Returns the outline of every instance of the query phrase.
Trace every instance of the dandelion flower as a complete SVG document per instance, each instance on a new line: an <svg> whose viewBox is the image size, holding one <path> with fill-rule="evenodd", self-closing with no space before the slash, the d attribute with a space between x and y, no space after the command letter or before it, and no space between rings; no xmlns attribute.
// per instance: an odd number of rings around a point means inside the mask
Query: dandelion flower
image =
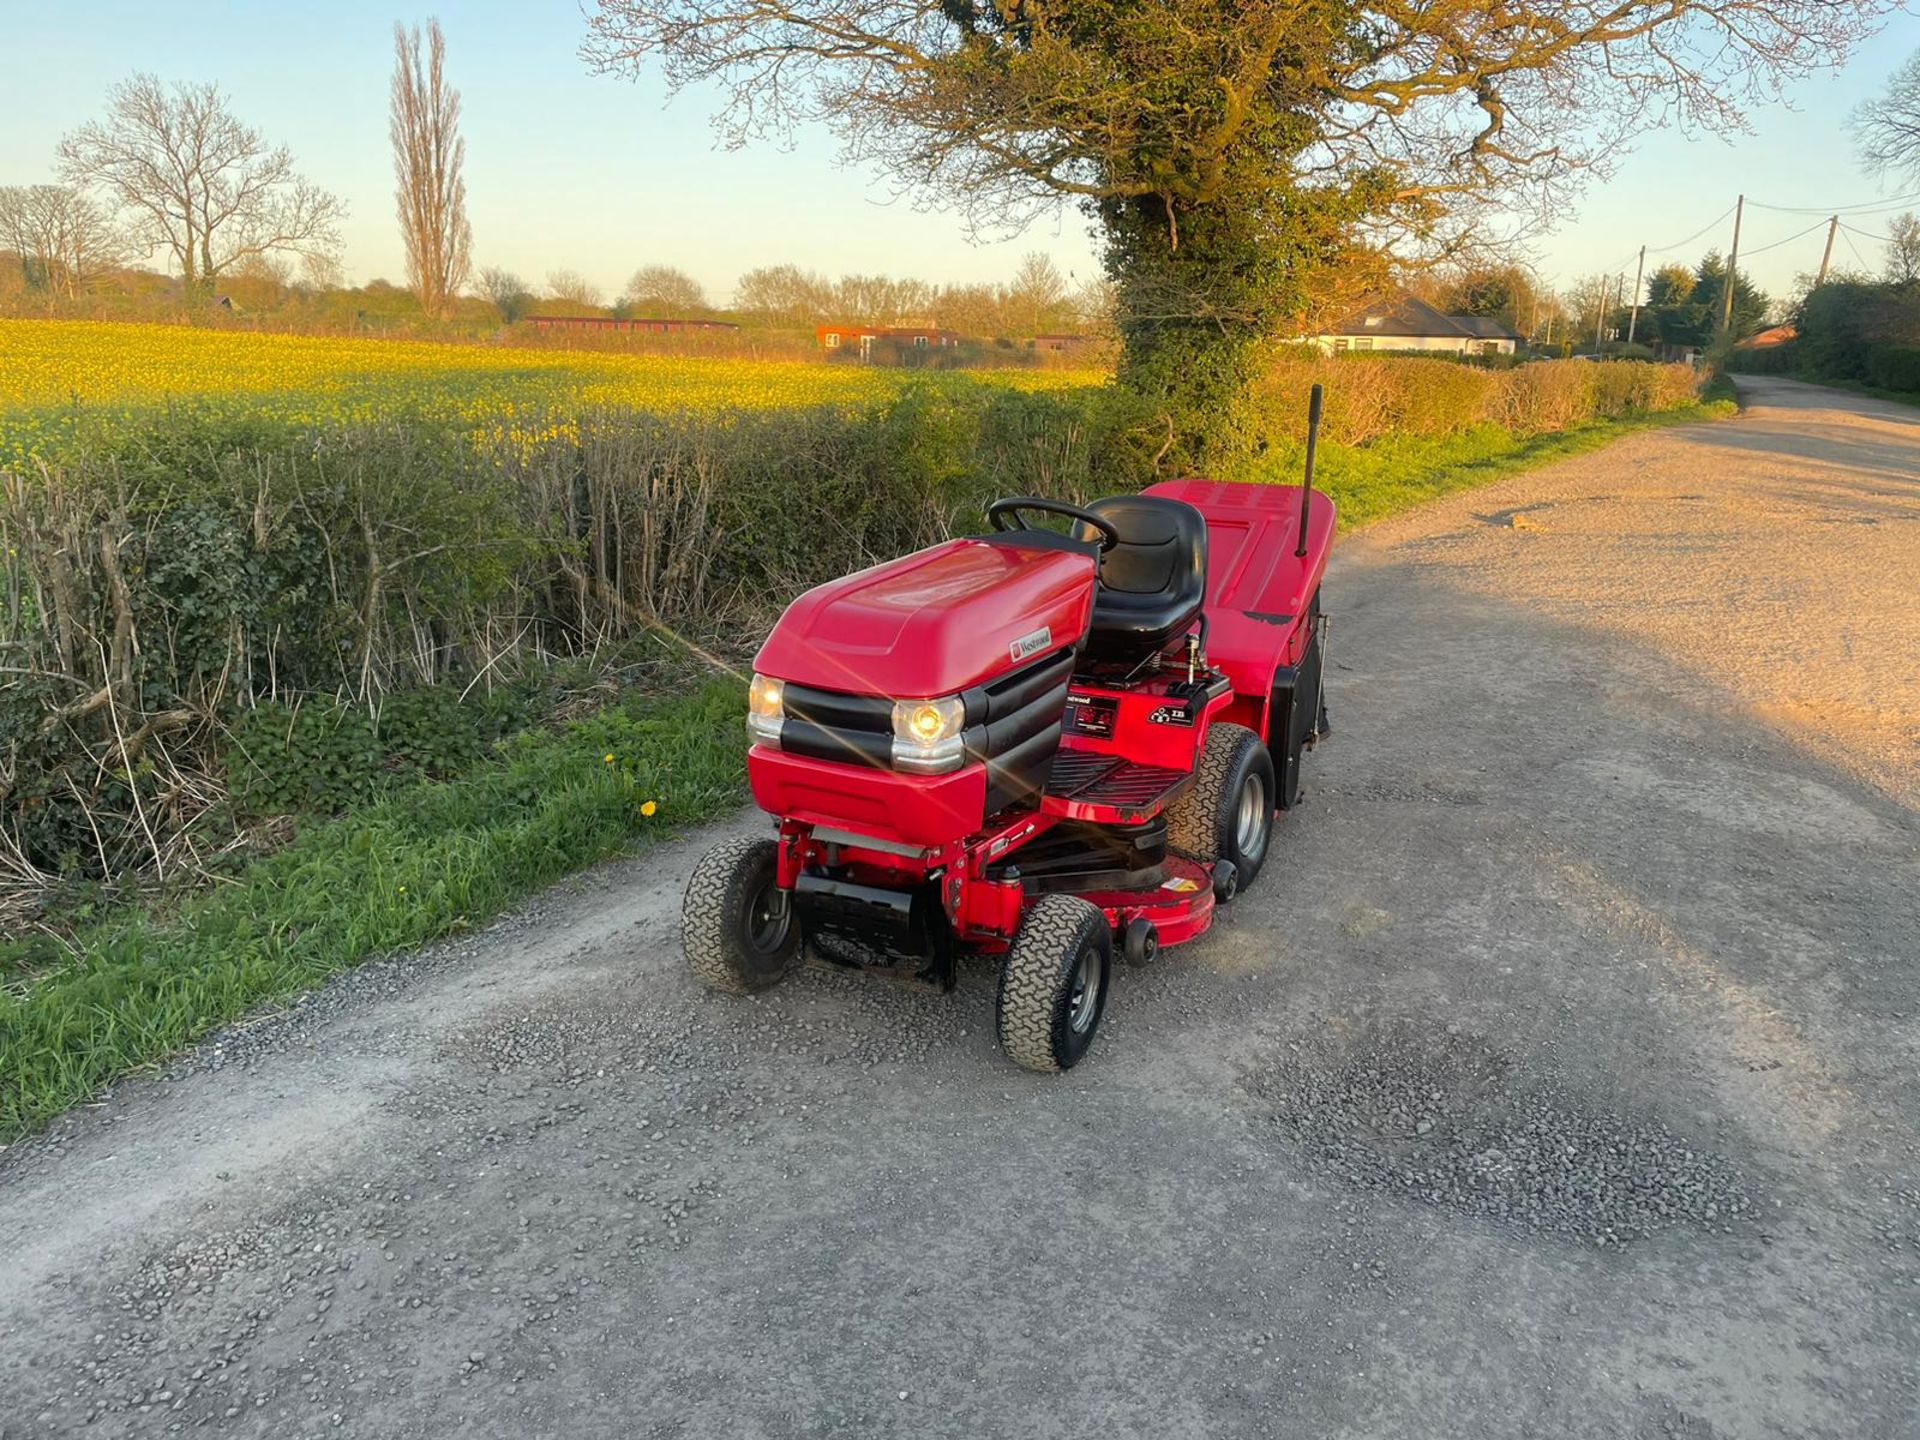
<svg viewBox="0 0 1920 1440"><path fill-rule="evenodd" d="M651 817L657 812L658 806L656 801L650 799L644 802L640 806L640 813L645 817Z"/></svg>

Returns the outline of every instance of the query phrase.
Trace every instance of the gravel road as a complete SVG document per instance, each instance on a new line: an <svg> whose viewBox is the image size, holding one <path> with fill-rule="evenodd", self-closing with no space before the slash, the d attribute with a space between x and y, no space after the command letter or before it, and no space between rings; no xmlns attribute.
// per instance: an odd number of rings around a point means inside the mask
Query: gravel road
<svg viewBox="0 0 1920 1440"><path fill-rule="evenodd" d="M973 968L948 999L812 972L752 1002L708 998L684 978L674 933L679 890L700 848L750 817L588 874L475 937L359 970L283 1015L237 1029L0 1157L0 1435L843 1437L1913 1437L1920 1409L1920 411L1758 379L1741 419L1646 434L1384 523L1342 544L1332 576L1331 736L1263 878L1209 937L1121 980L1093 1057L1056 1080L1011 1070L993 1050L990 972Z"/></svg>

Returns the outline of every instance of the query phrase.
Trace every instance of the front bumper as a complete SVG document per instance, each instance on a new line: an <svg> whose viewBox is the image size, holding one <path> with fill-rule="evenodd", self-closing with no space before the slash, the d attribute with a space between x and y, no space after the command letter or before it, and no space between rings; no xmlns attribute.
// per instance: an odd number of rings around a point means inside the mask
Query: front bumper
<svg viewBox="0 0 1920 1440"><path fill-rule="evenodd" d="M815 759L756 744L748 750L747 763L750 786L757 805L774 816L832 828L853 830L902 845L935 850L962 840L983 828L987 788L986 765L975 762L941 776L919 776Z"/></svg>

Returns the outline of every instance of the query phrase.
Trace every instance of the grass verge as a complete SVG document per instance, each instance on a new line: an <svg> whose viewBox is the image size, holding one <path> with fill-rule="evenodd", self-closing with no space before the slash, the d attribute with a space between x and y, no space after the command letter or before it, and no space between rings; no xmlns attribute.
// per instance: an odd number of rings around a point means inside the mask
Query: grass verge
<svg viewBox="0 0 1920 1440"><path fill-rule="evenodd" d="M503 745L496 761L453 782L416 784L359 810L307 830L278 852L251 865L240 879L167 912L127 911L75 936L69 961L0 990L0 1143L31 1130L128 1069L155 1061L258 1004L290 996L374 953L410 948L481 923L530 892L669 826L701 822L740 803L744 777L740 685L725 678L677 698L628 700L556 731L525 732Z"/></svg>

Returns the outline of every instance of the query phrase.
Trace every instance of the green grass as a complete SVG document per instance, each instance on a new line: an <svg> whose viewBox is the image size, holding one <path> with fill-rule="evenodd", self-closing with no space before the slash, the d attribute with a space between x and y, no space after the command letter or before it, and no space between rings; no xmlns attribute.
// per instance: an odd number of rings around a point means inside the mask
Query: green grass
<svg viewBox="0 0 1920 1440"><path fill-rule="evenodd" d="M228 884L167 912L128 911L73 936L71 958L50 968L15 965L15 982L0 992L0 1142L24 1134L129 1069L161 1059L211 1029L265 1002L285 999L372 954L409 948L479 924L546 883L679 825L698 823L741 803L744 772L740 685L724 678L677 699L632 699L556 731L527 732L506 743L495 762L453 782L417 784L343 817L314 826Z"/></svg>
<svg viewBox="0 0 1920 1440"><path fill-rule="evenodd" d="M1731 385L1722 378L1711 382L1701 402L1672 410L1588 423L1569 430L1522 437L1499 427L1483 426L1449 437L1381 439L1360 447L1321 445L1316 461L1316 485L1334 497L1343 533L1457 491L1475 487L1552 461L1596 450L1626 435L1640 431L1725 417L1737 411ZM1259 478L1283 484L1299 474L1300 454L1290 453L1268 459Z"/></svg>
<svg viewBox="0 0 1920 1440"><path fill-rule="evenodd" d="M24 1134L129 1070L161 1060L212 1029L264 1004L285 1000L371 955L414 947L483 922L546 884L646 839L724 813L745 798L740 683L718 678L672 699L633 697L563 729L522 732L458 780L407 785L343 816L308 827L280 851L248 866L236 881L177 903L118 911L77 931L63 944L45 938L0 945L0 1143ZM1318 481L1338 502L1345 531L1450 493L1605 444L1630 432L1728 415L1736 408L1726 385L1697 405L1525 439L1489 426L1451 437L1378 441L1363 447L1323 446ZM1298 455L1269 456L1257 477L1282 484L1298 476Z"/></svg>

